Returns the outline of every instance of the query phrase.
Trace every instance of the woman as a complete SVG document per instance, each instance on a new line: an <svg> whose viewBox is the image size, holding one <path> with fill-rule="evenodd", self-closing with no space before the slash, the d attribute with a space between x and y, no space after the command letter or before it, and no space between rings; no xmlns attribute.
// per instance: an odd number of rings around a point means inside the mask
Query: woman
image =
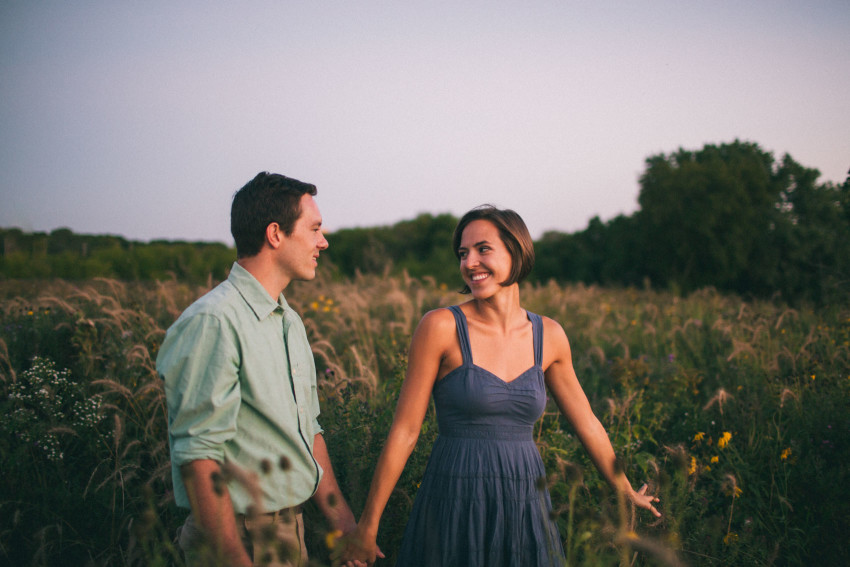
<svg viewBox="0 0 850 567"><path fill-rule="evenodd" d="M387 441L379 459L366 505L357 528L336 553L337 560L375 562L378 521L415 445L432 393L435 401L440 434L435 443L405 531L397 566L544 566L560 564L563 552L558 532L549 514L551 509L542 460L532 437L533 426L546 407L546 386L606 480L633 503L660 516L653 504L659 500L646 494L646 486L635 492L624 474L616 471L614 451L603 427L593 413L573 369L569 342L560 324L526 311L520 306L519 286L534 264L533 244L523 220L514 212L483 205L463 215L452 238L465 286L472 299L464 304L426 313L416 330L411 343L408 367Z"/></svg>

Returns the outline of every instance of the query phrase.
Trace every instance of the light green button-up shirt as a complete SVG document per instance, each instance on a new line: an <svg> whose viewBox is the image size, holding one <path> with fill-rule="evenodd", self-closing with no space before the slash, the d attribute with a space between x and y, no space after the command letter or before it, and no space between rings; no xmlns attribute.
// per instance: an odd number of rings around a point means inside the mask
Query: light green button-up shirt
<svg viewBox="0 0 850 567"><path fill-rule="evenodd" d="M168 330L157 359L157 370L164 379L168 411L168 427L175 498L178 506L189 507L189 500L180 473L181 466L194 460L211 459L220 462L231 462L248 471L257 474L263 511L274 511L303 503L314 494L323 471L312 455L314 436L322 431L317 419L319 411L314 360L301 319L288 305L282 293L275 302L256 279L235 262L228 279L191 305ZM228 488L236 513L246 513L253 501L250 488L231 478Z"/></svg>

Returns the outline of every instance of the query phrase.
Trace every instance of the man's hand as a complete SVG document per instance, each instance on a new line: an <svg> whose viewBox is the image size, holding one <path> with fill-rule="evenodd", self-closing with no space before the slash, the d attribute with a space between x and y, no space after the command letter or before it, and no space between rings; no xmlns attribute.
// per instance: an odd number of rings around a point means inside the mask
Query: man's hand
<svg viewBox="0 0 850 567"><path fill-rule="evenodd" d="M230 566L251 566L252 562L243 545L236 525L234 512L229 493L221 481L221 467L218 462L206 459L193 461L181 466L181 476L187 491L195 520L206 534L216 553L225 558Z"/></svg>

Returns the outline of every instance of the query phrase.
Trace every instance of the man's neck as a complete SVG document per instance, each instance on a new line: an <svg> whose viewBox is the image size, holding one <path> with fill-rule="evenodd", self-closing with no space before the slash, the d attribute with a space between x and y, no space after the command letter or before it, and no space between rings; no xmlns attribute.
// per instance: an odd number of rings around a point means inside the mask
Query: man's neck
<svg viewBox="0 0 850 567"><path fill-rule="evenodd" d="M268 259L262 253L257 255L238 259L237 263L252 275L262 286L267 291L274 301L278 301L280 295L288 285L290 281L286 276L282 275Z"/></svg>

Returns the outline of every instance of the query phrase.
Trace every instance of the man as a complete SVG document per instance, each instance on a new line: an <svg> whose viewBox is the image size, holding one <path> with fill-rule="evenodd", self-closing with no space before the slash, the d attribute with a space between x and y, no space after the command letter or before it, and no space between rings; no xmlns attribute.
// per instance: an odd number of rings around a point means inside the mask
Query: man
<svg viewBox="0 0 850 567"><path fill-rule="evenodd" d="M191 510L178 538L189 565L307 565L301 504L312 498L329 521L331 529L346 533L355 528L354 516L339 491L317 417L319 413L315 366L303 323L287 303L282 292L292 280L313 280L319 255L329 245L321 230L322 219L313 197L317 187L281 175L261 172L234 195L231 211L231 228L238 254L227 280L192 304L168 330L157 359L157 368L165 382L174 491L177 504Z"/></svg>

